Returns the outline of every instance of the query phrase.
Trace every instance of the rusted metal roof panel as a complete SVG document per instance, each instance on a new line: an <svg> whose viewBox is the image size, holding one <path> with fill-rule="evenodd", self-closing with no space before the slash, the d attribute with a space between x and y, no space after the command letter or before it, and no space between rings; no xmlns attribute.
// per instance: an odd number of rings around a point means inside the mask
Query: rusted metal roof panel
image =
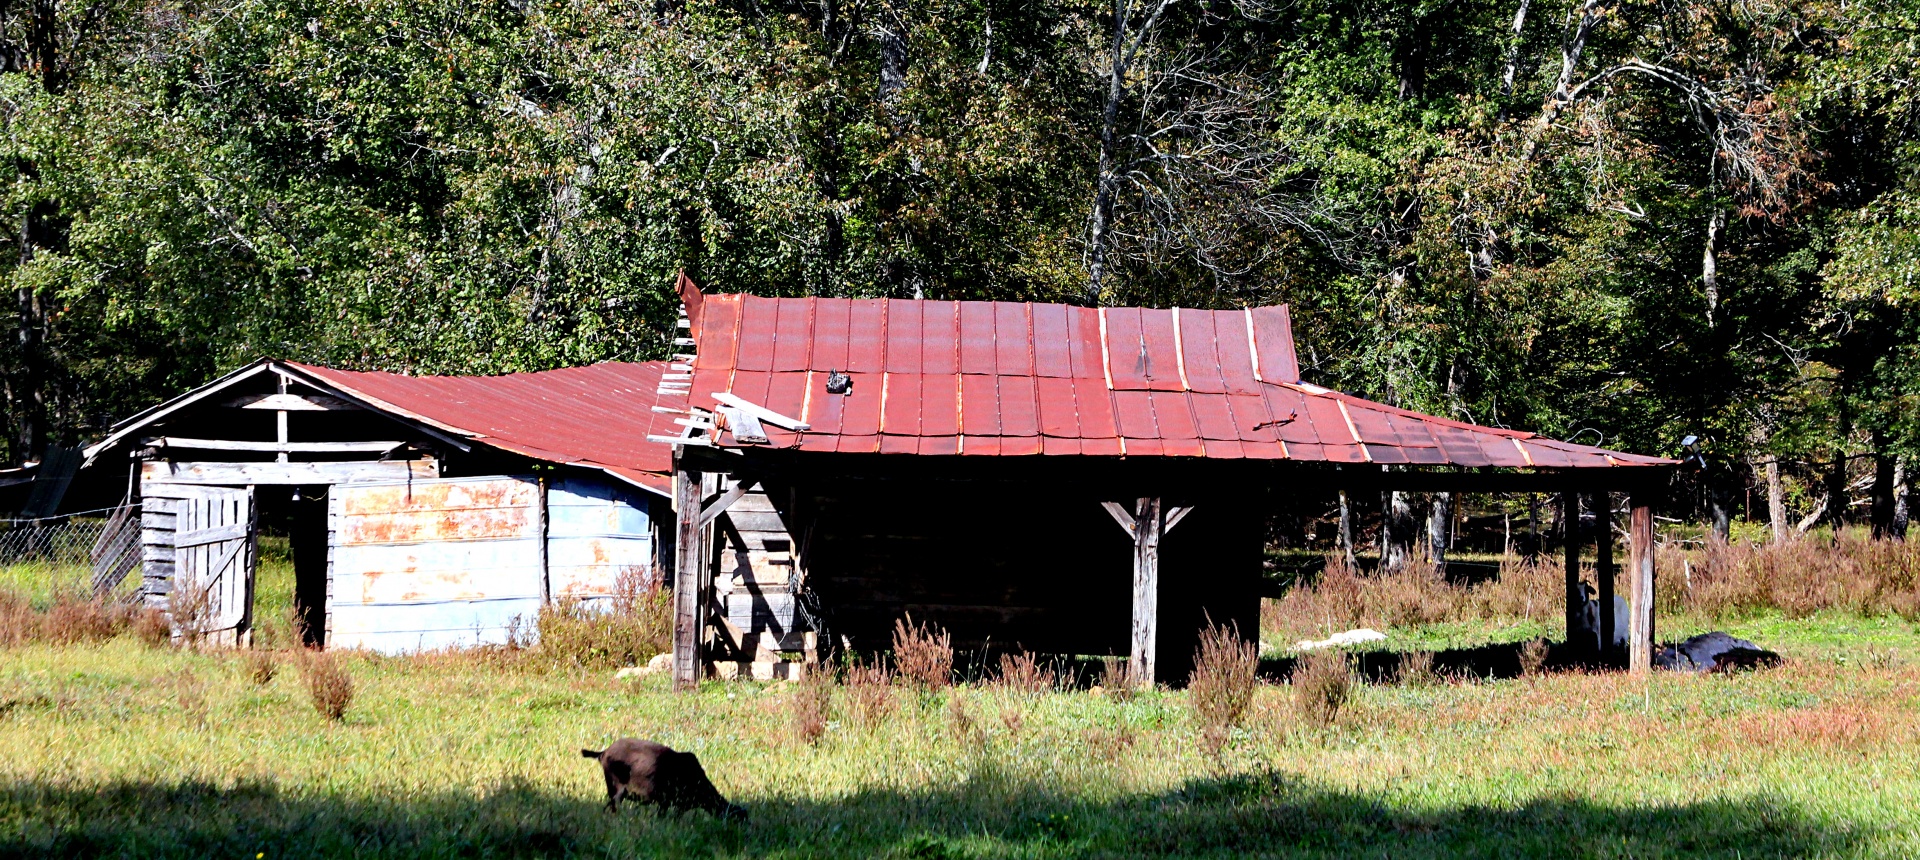
<svg viewBox="0 0 1920 860"><path fill-rule="evenodd" d="M1611 452L1389 407L1303 383L1286 306L1229 311L1076 307L1053 304L897 300L772 299L741 295L704 296L683 281L698 347L694 369L694 406L709 407L712 393L725 391L810 424L803 433L767 428L771 446L806 450L957 455L1171 456L1423 465L1578 468L1624 465L1673 465L1670 460ZM850 373L852 394L825 393L827 371Z"/></svg>
<svg viewBox="0 0 1920 860"><path fill-rule="evenodd" d="M1183 310L1178 312L1178 326L1184 376L1188 390L1201 394L1224 394L1227 390L1216 348L1218 312Z"/></svg>
<svg viewBox="0 0 1920 860"><path fill-rule="evenodd" d="M670 435L679 432L670 415L651 411L661 401L658 390L666 362L606 363L584 367L487 377L412 376L382 372L349 371L289 362L292 369L378 408L493 447L545 461L600 469L659 493L671 492L671 447L646 440L647 433Z"/></svg>

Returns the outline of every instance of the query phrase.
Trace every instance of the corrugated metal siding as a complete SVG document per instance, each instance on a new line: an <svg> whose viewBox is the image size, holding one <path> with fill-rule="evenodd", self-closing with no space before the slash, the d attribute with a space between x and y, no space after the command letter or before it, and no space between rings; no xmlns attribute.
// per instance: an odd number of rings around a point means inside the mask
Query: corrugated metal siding
<svg viewBox="0 0 1920 860"><path fill-rule="evenodd" d="M637 495L609 483L577 479L551 481L548 488L548 570L550 589L555 599L575 598L592 605L610 600L617 576L628 568L650 577L655 574L652 526L645 504Z"/></svg>
<svg viewBox="0 0 1920 860"><path fill-rule="evenodd" d="M328 646L394 653L503 642L514 624L530 630L542 604L543 578L540 555L540 485L531 478L485 477L337 486L329 496Z"/></svg>

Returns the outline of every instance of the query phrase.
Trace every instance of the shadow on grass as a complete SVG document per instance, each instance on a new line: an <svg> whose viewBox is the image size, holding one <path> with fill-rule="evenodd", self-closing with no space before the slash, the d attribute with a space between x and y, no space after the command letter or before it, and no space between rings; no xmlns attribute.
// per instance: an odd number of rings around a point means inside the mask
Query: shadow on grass
<svg viewBox="0 0 1920 860"><path fill-rule="evenodd" d="M632 806L616 817L601 812L594 798L516 784L477 794L447 791L402 798L313 796L260 783L235 785L123 783L89 789L23 781L0 786L0 857L556 857L721 856L841 857L1386 856L1798 857L1846 853L1860 846L1860 834L1821 827L1790 805L1761 797L1657 807L1618 807L1571 799L1538 800L1517 808L1397 808L1377 798L1268 773L1193 781L1178 791L1095 802L989 775L950 791L901 792L874 789L827 801L749 797L752 823L733 826L696 813L677 818L651 815Z"/></svg>
<svg viewBox="0 0 1920 860"><path fill-rule="evenodd" d="M1522 650L1525 643L1516 642L1432 651L1431 671L1437 675L1476 679L1502 679L1518 677L1522 674ZM1569 648L1563 643L1550 643L1541 667L1547 671L1587 670L1623 670L1626 662L1618 654L1598 659L1588 651ZM1389 683L1396 679L1406 652L1388 651L1363 651L1350 654L1351 664L1360 676L1372 683ZM1258 672L1263 679L1279 683L1291 679L1296 657L1261 659Z"/></svg>

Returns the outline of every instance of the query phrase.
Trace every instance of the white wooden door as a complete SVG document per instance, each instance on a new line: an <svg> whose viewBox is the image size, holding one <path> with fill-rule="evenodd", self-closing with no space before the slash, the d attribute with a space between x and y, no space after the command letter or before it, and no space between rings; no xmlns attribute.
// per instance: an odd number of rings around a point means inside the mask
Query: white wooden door
<svg viewBox="0 0 1920 860"><path fill-rule="evenodd" d="M192 614L201 616L200 631L217 644L241 644L250 627L255 560L255 509L253 488L213 489L198 497L177 500L176 509L174 606L178 625L192 620L178 616L184 608L193 607Z"/></svg>

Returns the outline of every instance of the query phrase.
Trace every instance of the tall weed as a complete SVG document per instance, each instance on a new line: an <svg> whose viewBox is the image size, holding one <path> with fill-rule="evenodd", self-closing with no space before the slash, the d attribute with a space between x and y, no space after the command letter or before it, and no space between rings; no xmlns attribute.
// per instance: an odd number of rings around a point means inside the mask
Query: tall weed
<svg viewBox="0 0 1920 860"><path fill-rule="evenodd" d="M1037 661L1032 653L1024 652L1002 654L999 661L999 669L996 681L997 685L1009 691L1029 696L1051 691L1056 685L1055 673Z"/></svg>
<svg viewBox="0 0 1920 860"><path fill-rule="evenodd" d="M1241 724L1251 704L1257 684L1258 646L1240 636L1237 627L1213 625L1202 633L1188 690L1193 715L1201 730L1203 740L1210 753L1217 758L1233 728Z"/></svg>
<svg viewBox="0 0 1920 860"><path fill-rule="evenodd" d="M1335 648L1311 652L1297 661L1292 677L1295 713L1299 722L1311 728L1322 729L1332 726L1351 696L1352 678L1347 656Z"/></svg>
<svg viewBox="0 0 1920 860"><path fill-rule="evenodd" d="M817 744L824 735L831 716L833 686L827 673L809 673L804 679L793 685L787 700L789 727L795 741L805 745Z"/></svg>
<svg viewBox="0 0 1920 860"><path fill-rule="evenodd" d="M864 731L872 731L880 727L896 710L897 704L892 687L894 675L881 663L857 663L847 669L844 690L848 715L852 722Z"/></svg>
<svg viewBox="0 0 1920 860"><path fill-rule="evenodd" d="M353 699L355 691L352 679L339 664L331 652L321 651L307 651L302 661L304 680L312 704L316 711L329 721L338 722L342 720Z"/></svg>
<svg viewBox="0 0 1920 860"><path fill-rule="evenodd" d="M922 690L943 689L952 683L953 655L950 634L934 625L915 625L909 616L896 621L893 636L893 658L897 676L908 684Z"/></svg>

